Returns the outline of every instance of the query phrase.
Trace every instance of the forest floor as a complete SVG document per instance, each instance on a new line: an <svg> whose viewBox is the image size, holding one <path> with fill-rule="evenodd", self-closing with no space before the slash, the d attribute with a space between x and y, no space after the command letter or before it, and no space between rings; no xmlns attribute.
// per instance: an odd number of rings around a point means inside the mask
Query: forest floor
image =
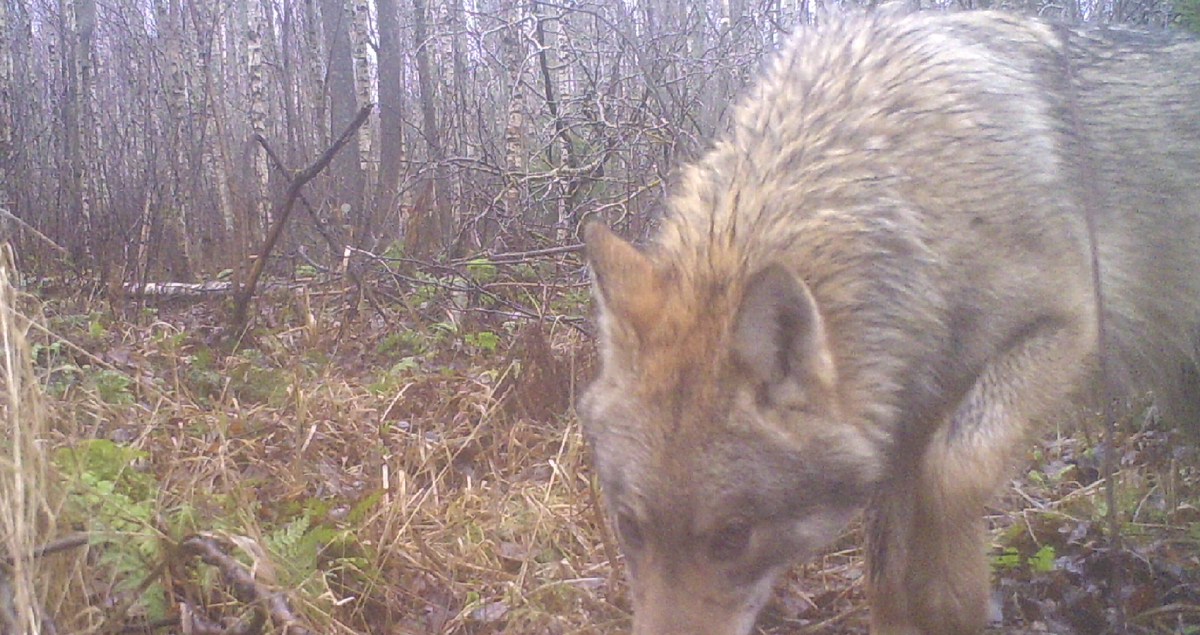
<svg viewBox="0 0 1200 635"><path fill-rule="evenodd" d="M570 404L594 368L584 282L548 286L534 264L526 269L476 266L449 275L399 274L376 282L367 297L331 284L270 293L259 300L254 328L234 345L225 340L222 300L121 303L30 288L14 300L19 313L36 323L24 332L41 403L38 446L48 457L44 507L29 546L83 532L87 544L57 548L37 559L38 613L62 633L207 632L281 632L285 624L322 633L627 633L631 614L620 562ZM1115 446L1118 547L1108 538L1101 424L1054 430L1029 445L1028 463L989 511L997 632L1096 635L1103 633L1200 633L1200 457L1195 443L1157 427L1151 412L1122 417ZM780 583L759 624L760 633L866 633L859 531L852 528L822 558L795 567ZM537 322L525 315L560 316Z"/></svg>

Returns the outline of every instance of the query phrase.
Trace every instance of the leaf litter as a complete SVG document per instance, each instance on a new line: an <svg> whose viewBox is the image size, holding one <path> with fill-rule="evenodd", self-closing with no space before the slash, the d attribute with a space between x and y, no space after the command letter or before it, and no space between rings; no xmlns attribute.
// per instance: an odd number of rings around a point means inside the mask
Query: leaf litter
<svg viewBox="0 0 1200 635"><path fill-rule="evenodd" d="M332 299L301 319L291 298L262 300L260 325L234 349L220 342L221 314L202 305L117 307L78 297L42 303L27 297L23 308L48 330L32 332L35 369L47 398L50 448L76 448L110 462L91 445L97 438L137 452L100 480L130 503L114 513L111 502L69 493L59 513L61 531L108 531L109 541L88 546L92 554L135 552L137 557L72 559L55 614L63 632L150 631L154 620L177 624L191 614L228 625L248 610L229 586L198 563L181 563L176 547L198 533L220 539L250 571L273 573L260 583L285 598L310 629L334 633L626 633L631 609L616 544L599 503L584 441L569 406L595 365L589 339L569 322L505 318L488 312L468 315L449 327L433 304L352 313ZM1120 544L1107 536L1097 423L1054 431L1030 447L1028 464L987 515L993 538L994 634L1200 633L1200 463L1194 438L1161 428L1152 414L1122 425L1118 437ZM821 557L784 575L758 627L761 633L866 633L860 528L853 527ZM61 483L76 482L83 474L58 464ZM287 630L287 624L268 622L266 630ZM585 316L582 299L569 310Z"/></svg>

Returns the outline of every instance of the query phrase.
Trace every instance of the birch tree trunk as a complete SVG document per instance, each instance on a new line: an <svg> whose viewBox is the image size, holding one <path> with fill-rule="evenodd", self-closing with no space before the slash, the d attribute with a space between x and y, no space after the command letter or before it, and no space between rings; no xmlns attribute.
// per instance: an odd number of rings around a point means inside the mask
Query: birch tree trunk
<svg viewBox="0 0 1200 635"><path fill-rule="evenodd" d="M248 80L248 99L251 135L267 136L267 122L269 107L267 101L263 49L264 16L261 0L247 0L246 53ZM262 235L273 223L269 193L269 174L265 150L258 143L249 143L247 150L253 181L252 199L254 207L254 218L262 218Z"/></svg>
<svg viewBox="0 0 1200 635"><path fill-rule="evenodd" d="M75 223L74 228L84 228L72 236L71 251L77 262L90 261L94 253L92 236L91 198L87 189L85 174L87 169L86 138L92 130L89 98L91 94L92 64L91 40L95 25L95 0L60 0L59 7L63 23L61 44L64 85L62 112L64 184L64 206Z"/></svg>
<svg viewBox="0 0 1200 635"><path fill-rule="evenodd" d="M168 179L162 192L162 200L157 202L160 219L172 246L167 251L173 274L177 281L191 282L194 269L191 248L192 242L189 230L189 202L183 181L190 172L188 151L191 147L186 138L188 108L181 38L182 23L178 0L159 0L155 5L156 16L159 22L159 39L166 62L165 75L162 80L166 106L165 127L167 134L165 151L170 153L172 160L168 170ZM143 212L151 216L149 205ZM137 263L144 268L147 262Z"/></svg>
<svg viewBox="0 0 1200 635"><path fill-rule="evenodd" d="M357 198L359 207L353 210L353 218L343 219L348 233L346 237L347 244L357 245L370 226L367 193L374 191L378 175L375 138L378 119L377 112L373 111L366 122L357 130L357 146L358 170L362 188ZM370 52L370 12L368 0L345 0L350 19L350 36L352 47L355 89L357 110L373 103L372 62Z"/></svg>
<svg viewBox="0 0 1200 635"><path fill-rule="evenodd" d="M523 79L525 60L525 40L521 7L512 5L505 13L508 24L503 36L503 59L509 82L508 88L505 133L504 137L506 184L503 198L505 218L527 218L534 210L528 209L522 213L521 205L526 169L524 152L525 104L525 91Z"/></svg>
<svg viewBox="0 0 1200 635"><path fill-rule="evenodd" d="M357 110L373 102L370 45L370 15L368 0L347 0L347 9L350 15L350 33L352 48ZM365 176L365 183L369 188L374 182L372 174L375 163L373 155L375 150L374 137L374 127L370 122L376 117L372 116L368 123L359 128L357 138L359 166Z"/></svg>
<svg viewBox="0 0 1200 635"><path fill-rule="evenodd" d="M378 230L393 239L399 236L399 227L379 228L379 224L391 218L392 213L399 209L399 190L401 167L405 157L403 119L405 104L402 77L404 63L400 30L399 9L396 0L377 0L378 24L379 140L379 163L377 187L370 213L371 225L367 227L363 240L369 239Z"/></svg>

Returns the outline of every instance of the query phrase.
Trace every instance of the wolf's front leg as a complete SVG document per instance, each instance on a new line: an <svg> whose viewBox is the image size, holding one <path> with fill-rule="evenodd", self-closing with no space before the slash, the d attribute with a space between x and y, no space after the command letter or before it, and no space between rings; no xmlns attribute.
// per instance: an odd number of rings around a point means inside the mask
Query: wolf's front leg
<svg viewBox="0 0 1200 635"><path fill-rule="evenodd" d="M898 448L894 474L876 497L867 513L867 551L872 635L965 635L979 632L986 622L989 591L989 579L982 511L999 484L1004 480L1032 422L1039 422L1070 407L1071 394L1083 377L1083 369L1094 342L1094 332L1085 321L1043 320L1013 345L997 354L977 379L950 418L937 428L922 447Z"/></svg>
<svg viewBox="0 0 1200 635"><path fill-rule="evenodd" d="M867 516L868 582L872 635L963 635L977 632L985 622L989 589L988 567L984 552L982 517L982 496L947 498L938 491L948 474L922 473L893 488L870 509Z"/></svg>

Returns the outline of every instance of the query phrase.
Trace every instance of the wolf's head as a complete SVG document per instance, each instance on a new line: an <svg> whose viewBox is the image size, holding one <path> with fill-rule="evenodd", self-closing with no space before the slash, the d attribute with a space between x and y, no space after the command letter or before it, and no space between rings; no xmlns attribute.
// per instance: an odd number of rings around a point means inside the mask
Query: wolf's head
<svg viewBox="0 0 1200 635"><path fill-rule="evenodd" d="M865 503L883 461L865 432L844 420L836 359L819 306L804 282L782 263L730 275L713 275L708 265L642 252L597 223L587 227L586 244L598 307L601 373L580 401L580 412L627 564L634 602L634 635L748 634L779 572L792 562L813 555Z"/></svg>

